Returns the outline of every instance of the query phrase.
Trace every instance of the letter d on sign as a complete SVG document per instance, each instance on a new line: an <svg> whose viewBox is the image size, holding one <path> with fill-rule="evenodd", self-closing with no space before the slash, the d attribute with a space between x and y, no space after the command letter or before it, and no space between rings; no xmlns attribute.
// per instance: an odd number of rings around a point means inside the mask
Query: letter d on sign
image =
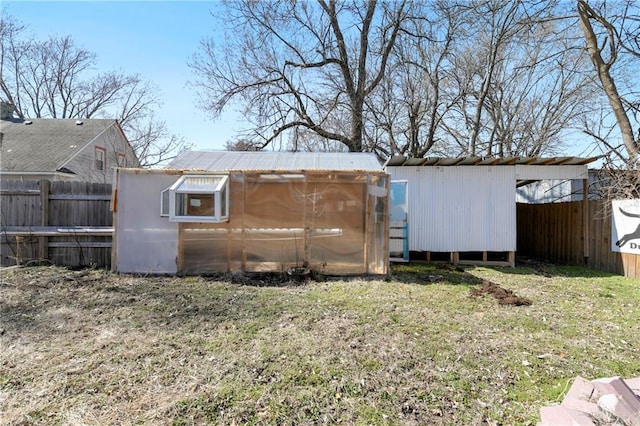
<svg viewBox="0 0 640 426"><path fill-rule="evenodd" d="M634 243L630 243L630 249L636 249L640 248L640 246L638 244Z"/></svg>

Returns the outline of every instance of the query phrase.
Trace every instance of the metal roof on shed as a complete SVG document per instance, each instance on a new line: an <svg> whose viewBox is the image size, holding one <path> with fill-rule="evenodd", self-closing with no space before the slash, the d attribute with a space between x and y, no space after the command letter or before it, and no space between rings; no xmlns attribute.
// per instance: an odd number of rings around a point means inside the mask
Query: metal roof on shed
<svg viewBox="0 0 640 426"><path fill-rule="evenodd" d="M579 158L581 157L551 157L547 158L535 157L505 157L501 158L491 157L473 157L439 158L434 157L422 158L409 158L402 156L394 156L385 163L384 167L395 166L456 166L479 165L501 166L506 165L526 165L543 166L547 165L551 166L564 165L584 165L593 162L600 157Z"/></svg>
<svg viewBox="0 0 640 426"><path fill-rule="evenodd" d="M186 151L168 164L167 169L220 171L238 171L242 170L261 171L294 171L311 170L371 171L382 172L382 167L376 156L370 153L319 153L297 152L252 152L230 151Z"/></svg>

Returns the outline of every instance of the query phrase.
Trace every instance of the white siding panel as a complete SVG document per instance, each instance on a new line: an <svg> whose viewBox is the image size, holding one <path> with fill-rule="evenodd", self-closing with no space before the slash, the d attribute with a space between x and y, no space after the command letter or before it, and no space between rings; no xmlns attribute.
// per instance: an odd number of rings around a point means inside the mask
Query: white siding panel
<svg viewBox="0 0 640 426"><path fill-rule="evenodd" d="M117 271L125 273L162 273L173 274L177 272L176 260L178 252L178 223L169 222L169 218L160 216L160 203L161 191L172 185L181 176L166 174L144 174L129 173L121 169L117 175L118 199L116 229Z"/></svg>
<svg viewBox="0 0 640 426"><path fill-rule="evenodd" d="M516 251L516 241L515 168L510 166L502 166L494 167L453 166L449 167L388 167L387 171L393 180L407 179L409 188L409 250L442 252L457 251Z"/></svg>

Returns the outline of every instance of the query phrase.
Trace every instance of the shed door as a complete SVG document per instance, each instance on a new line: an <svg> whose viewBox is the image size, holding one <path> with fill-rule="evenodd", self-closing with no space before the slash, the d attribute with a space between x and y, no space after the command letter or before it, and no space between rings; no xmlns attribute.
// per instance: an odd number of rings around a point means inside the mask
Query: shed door
<svg viewBox="0 0 640 426"><path fill-rule="evenodd" d="M390 206L390 240L389 249L390 260L395 261L409 261L408 219L408 180L396 180L391 182L390 191L391 195Z"/></svg>

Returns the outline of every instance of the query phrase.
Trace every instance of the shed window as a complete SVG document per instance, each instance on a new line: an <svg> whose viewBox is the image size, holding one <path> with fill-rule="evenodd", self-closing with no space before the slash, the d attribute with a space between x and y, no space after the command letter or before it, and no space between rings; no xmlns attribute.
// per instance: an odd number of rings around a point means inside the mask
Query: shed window
<svg viewBox="0 0 640 426"><path fill-rule="evenodd" d="M167 190L163 191L161 195L162 199L161 216L166 212L166 202L168 198L168 214L170 221L185 222L224 222L228 220L228 208L229 202L228 175L184 175L178 181Z"/></svg>

